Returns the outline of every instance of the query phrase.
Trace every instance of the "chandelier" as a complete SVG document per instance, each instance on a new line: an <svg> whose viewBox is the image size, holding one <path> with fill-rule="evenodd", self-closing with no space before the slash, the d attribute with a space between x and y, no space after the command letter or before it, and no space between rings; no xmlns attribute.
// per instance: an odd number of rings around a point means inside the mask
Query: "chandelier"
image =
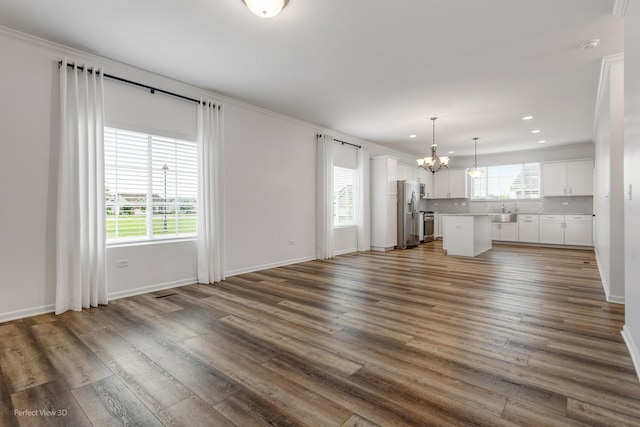
<svg viewBox="0 0 640 427"><path fill-rule="evenodd" d="M484 169L480 168L478 168L477 159L477 140L480 138L475 137L474 139L473 137L474 143L474 162L473 169L469 169L467 173L470 177L476 178L480 177L484 175Z"/></svg>
<svg viewBox="0 0 640 427"><path fill-rule="evenodd" d="M289 0L242 0L249 9L256 15L265 18L269 18L278 15L287 4Z"/></svg>
<svg viewBox="0 0 640 427"><path fill-rule="evenodd" d="M438 171L443 168L447 168L448 166L449 158L444 156L439 158L436 153L437 145L435 141L435 121L438 117L432 117L431 119L433 123L433 141L431 147L431 156L417 159L418 167L434 173Z"/></svg>

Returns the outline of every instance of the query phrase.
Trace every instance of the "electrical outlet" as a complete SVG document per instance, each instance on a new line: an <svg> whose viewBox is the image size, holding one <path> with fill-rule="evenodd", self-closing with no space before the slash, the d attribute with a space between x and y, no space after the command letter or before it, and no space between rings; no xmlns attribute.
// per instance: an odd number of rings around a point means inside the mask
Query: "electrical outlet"
<svg viewBox="0 0 640 427"><path fill-rule="evenodd" d="M438 204L440 203L436 202L435 201L434 206L438 206Z"/></svg>
<svg viewBox="0 0 640 427"><path fill-rule="evenodd" d="M122 260L118 260L117 263L117 267L120 268L128 267L129 266L129 262L128 259L124 259Z"/></svg>
<svg viewBox="0 0 640 427"><path fill-rule="evenodd" d="M458 202L454 202L454 206L458 206L460 204Z"/></svg>
<svg viewBox="0 0 640 427"><path fill-rule="evenodd" d="M289 245L295 245L295 240L289 240Z"/></svg>
<svg viewBox="0 0 640 427"><path fill-rule="evenodd" d="M565 201L563 202L562 203L563 206L568 206L569 204L569 202L567 201Z"/></svg>
<svg viewBox="0 0 640 427"><path fill-rule="evenodd" d="M466 206L466 202L461 202L461 206Z"/></svg>

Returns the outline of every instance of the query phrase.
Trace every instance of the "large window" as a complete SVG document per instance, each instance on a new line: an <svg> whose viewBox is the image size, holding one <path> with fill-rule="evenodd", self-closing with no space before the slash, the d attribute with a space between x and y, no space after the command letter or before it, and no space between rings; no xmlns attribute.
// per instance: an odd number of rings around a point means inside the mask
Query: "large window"
<svg viewBox="0 0 640 427"><path fill-rule="evenodd" d="M355 169L334 166L333 180L334 184L333 191L333 209L334 227L355 225L354 210Z"/></svg>
<svg viewBox="0 0 640 427"><path fill-rule="evenodd" d="M482 177L472 179L472 199L481 200L498 200L521 199L529 199L540 198L540 163L523 164L482 167L484 174Z"/></svg>
<svg viewBox="0 0 640 427"><path fill-rule="evenodd" d="M137 240L165 239L195 236L197 232L197 149L196 143L117 129L105 128L105 179L106 201L106 234L108 243Z"/></svg>

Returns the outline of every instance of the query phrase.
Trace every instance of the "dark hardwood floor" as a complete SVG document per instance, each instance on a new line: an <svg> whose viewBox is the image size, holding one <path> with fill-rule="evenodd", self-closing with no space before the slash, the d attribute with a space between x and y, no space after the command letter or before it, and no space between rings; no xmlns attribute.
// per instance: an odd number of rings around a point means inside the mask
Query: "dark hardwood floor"
<svg viewBox="0 0 640 427"><path fill-rule="evenodd" d="M45 315L0 324L0 426L164 425L191 426L387 426L472 425L495 426L640 425L640 383L620 334L624 321L624 306L606 303L592 251L500 245L476 258L446 257L438 241L413 250L345 255L329 261L314 261L232 277L217 285L194 285L113 301L107 306L57 316Z"/></svg>

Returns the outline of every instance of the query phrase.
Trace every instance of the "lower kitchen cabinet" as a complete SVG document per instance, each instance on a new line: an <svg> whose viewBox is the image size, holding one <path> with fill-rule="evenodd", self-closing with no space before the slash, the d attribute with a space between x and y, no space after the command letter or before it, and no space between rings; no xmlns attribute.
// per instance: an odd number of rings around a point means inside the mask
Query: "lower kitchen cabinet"
<svg viewBox="0 0 640 427"><path fill-rule="evenodd" d="M565 215L564 243L568 245L589 246L593 246L593 230L592 226L593 218L591 215Z"/></svg>
<svg viewBox="0 0 640 427"><path fill-rule="evenodd" d="M537 214L518 214L518 241L522 242L533 243L539 243L539 218Z"/></svg>
<svg viewBox="0 0 640 427"><path fill-rule="evenodd" d="M593 242L592 215L540 215L539 228L539 242L549 244L571 245L580 246L592 246Z"/></svg>
<svg viewBox="0 0 640 427"><path fill-rule="evenodd" d="M499 241L518 241L518 224L514 222L512 223L492 223L492 240Z"/></svg>
<svg viewBox="0 0 640 427"><path fill-rule="evenodd" d="M564 215L539 215L539 243L552 244L557 244L564 245Z"/></svg>

